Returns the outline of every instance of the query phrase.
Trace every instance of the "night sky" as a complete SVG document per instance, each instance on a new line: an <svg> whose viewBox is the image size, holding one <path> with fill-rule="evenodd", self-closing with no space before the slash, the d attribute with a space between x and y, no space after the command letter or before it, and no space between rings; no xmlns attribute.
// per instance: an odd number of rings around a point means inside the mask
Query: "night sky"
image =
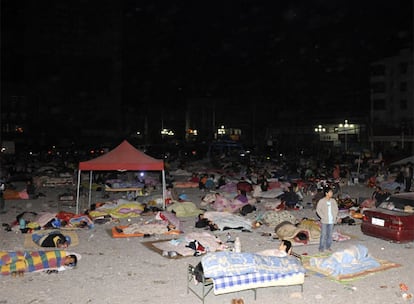
<svg viewBox="0 0 414 304"><path fill-rule="evenodd" d="M193 98L213 98L224 99L223 108L236 102L260 102L263 106L276 105L283 109L299 107L310 115L320 115L321 110L334 112L341 104L345 111L351 111L369 95L369 66L371 62L397 53L401 48L411 47L413 35L412 1L334 0L262 1L258 0L244 1L136 1L132 0L116 1L29 1L1 0L1 79L3 104L11 94L26 95L30 103L36 104L40 119L46 113L44 107L54 110L57 124L65 114L72 128L81 127L86 118L69 107L73 106L93 108L103 104L102 110L94 118L97 123L106 121L108 113L112 113L111 105L121 109L117 119L124 119L124 112L136 117L149 108L162 109L173 117Z"/></svg>

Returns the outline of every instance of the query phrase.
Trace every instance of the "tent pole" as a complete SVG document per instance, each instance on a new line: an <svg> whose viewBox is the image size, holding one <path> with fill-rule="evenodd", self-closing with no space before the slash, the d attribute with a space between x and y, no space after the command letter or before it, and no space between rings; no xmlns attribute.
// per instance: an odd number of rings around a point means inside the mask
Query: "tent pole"
<svg viewBox="0 0 414 304"><path fill-rule="evenodd" d="M162 173L162 189L163 205L163 210L167 209L166 208L166 182L165 175L165 171L163 168Z"/></svg>
<svg viewBox="0 0 414 304"><path fill-rule="evenodd" d="M81 175L81 171L79 168L78 172L77 187L76 205L76 214L80 213L79 212L79 205L80 189L80 183Z"/></svg>
<svg viewBox="0 0 414 304"><path fill-rule="evenodd" d="M91 203L91 198L92 184L93 172L91 169L90 173L89 184L89 194L88 205L88 209L90 209Z"/></svg>

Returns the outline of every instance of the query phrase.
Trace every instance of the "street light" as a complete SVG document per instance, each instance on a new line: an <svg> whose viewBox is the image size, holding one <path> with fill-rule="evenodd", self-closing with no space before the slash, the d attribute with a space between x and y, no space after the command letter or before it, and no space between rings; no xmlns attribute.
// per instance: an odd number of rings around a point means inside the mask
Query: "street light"
<svg viewBox="0 0 414 304"><path fill-rule="evenodd" d="M218 135L222 136L225 135L226 131L225 130L224 125L221 125L220 129L219 127L217 131Z"/></svg>
<svg viewBox="0 0 414 304"><path fill-rule="evenodd" d="M314 128L315 133L319 134L319 142L317 146L317 150L318 156L319 158L319 154L322 147L322 143L321 143L323 139L323 133L327 132L326 131L326 128L321 125L318 125L318 126Z"/></svg>
<svg viewBox="0 0 414 304"><path fill-rule="evenodd" d="M347 136L348 132L351 131L352 134L355 128L354 124L349 124L347 119L346 121L345 119L344 124L340 123L338 126L338 131L341 132L342 130L342 134L344 134L345 151L346 153L348 149Z"/></svg>
<svg viewBox="0 0 414 304"><path fill-rule="evenodd" d="M161 130L161 135L174 136L175 134L173 130L167 129L165 128Z"/></svg>
<svg viewBox="0 0 414 304"><path fill-rule="evenodd" d="M325 129L322 125L318 125L314 130L317 134L318 133L326 132L326 127Z"/></svg>

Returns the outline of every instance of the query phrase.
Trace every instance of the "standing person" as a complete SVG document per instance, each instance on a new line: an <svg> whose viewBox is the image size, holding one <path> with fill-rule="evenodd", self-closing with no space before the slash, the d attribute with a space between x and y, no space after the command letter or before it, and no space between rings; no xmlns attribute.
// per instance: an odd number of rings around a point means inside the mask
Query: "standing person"
<svg viewBox="0 0 414 304"><path fill-rule="evenodd" d="M325 250L331 251L332 239L334 225L337 221L338 211L338 206L337 202L333 197L333 190L327 186L324 191L325 196L317 202L316 212L320 219L321 223L321 231L319 247L319 251L322 252Z"/></svg>
<svg viewBox="0 0 414 304"><path fill-rule="evenodd" d="M26 186L26 190L29 197L29 199L37 199L38 197L38 195L36 193L36 189L35 185L34 185L32 180L28 180Z"/></svg>
<svg viewBox="0 0 414 304"><path fill-rule="evenodd" d="M5 189L5 185L0 179L0 214L6 213L5 206L5 201L3 195L3 193Z"/></svg>
<svg viewBox="0 0 414 304"><path fill-rule="evenodd" d="M333 173L332 175L334 180L338 180L340 177L340 166L337 164L334 166Z"/></svg>
<svg viewBox="0 0 414 304"><path fill-rule="evenodd" d="M264 174L263 174L259 175L259 176L257 180L257 185L260 185L261 191L267 191L269 188L269 183L267 179Z"/></svg>
<svg viewBox="0 0 414 304"><path fill-rule="evenodd" d="M404 173L405 193L406 192L410 192L413 176L413 167L411 162L405 166Z"/></svg>

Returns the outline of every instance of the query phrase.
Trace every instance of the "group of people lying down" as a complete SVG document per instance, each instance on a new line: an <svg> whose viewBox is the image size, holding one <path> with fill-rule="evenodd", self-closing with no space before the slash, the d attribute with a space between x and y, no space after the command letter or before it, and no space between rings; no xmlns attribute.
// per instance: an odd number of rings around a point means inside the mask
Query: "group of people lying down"
<svg viewBox="0 0 414 304"><path fill-rule="evenodd" d="M58 231L52 231L46 234L38 233L32 233L32 241L41 247L50 248L56 248L56 250L40 251L0 251L0 275L22 276L27 272L47 271L49 273L61 271L74 268L77 264L81 257L79 254L74 253L70 253L64 250L71 244L71 238Z"/></svg>

